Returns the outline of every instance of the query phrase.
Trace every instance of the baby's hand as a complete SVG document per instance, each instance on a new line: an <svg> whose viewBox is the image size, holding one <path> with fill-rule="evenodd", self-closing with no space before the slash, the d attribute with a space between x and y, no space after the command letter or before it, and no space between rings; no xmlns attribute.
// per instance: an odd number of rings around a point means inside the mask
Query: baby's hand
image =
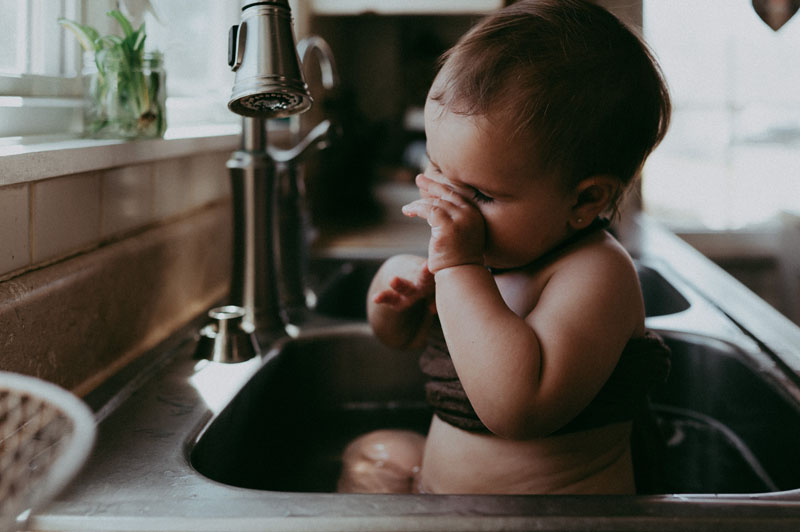
<svg viewBox="0 0 800 532"><path fill-rule="evenodd" d="M429 244L428 267L433 273L446 268L460 265L473 264L483 265L484 261L483 255L485 243L485 222L478 209L458 191L452 187L435 181L421 174L415 179L423 197L403 207L403 213L410 217L420 216L426 219L431 227L431 238Z"/></svg>
<svg viewBox="0 0 800 532"><path fill-rule="evenodd" d="M429 300L431 313L435 313L435 305L434 301L435 287L433 275L427 266L427 262L423 262L416 271L403 272L405 274L393 277L389 283L389 289L379 292L373 299L374 303L386 305L398 312L406 310L422 300Z"/></svg>

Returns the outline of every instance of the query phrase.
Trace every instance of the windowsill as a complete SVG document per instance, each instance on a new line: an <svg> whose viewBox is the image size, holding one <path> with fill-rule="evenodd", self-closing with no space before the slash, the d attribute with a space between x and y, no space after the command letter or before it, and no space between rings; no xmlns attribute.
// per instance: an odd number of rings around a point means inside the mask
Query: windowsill
<svg viewBox="0 0 800 532"><path fill-rule="evenodd" d="M75 137L40 137L32 142L20 139L12 144L0 145L0 186L19 184L69 174L103 169L111 167L137 164L162 159L183 157L202 152L232 150L239 146L241 131L240 124L225 124L169 128L163 139L153 139L132 141L87 139Z"/></svg>

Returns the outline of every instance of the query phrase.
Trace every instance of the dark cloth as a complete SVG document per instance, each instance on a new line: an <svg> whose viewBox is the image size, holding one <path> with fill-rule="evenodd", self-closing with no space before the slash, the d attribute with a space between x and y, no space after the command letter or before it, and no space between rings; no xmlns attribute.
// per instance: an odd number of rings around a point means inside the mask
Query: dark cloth
<svg viewBox="0 0 800 532"><path fill-rule="evenodd" d="M601 427L613 423L632 420L647 402L648 394L653 387L665 381L669 372L670 362L670 350L656 333L648 330L644 336L631 339L625 347L613 372L599 392L586 408L554 434L563 434ZM432 325L427 347L420 358L420 367L428 379L425 386L426 398L438 417L452 425L471 432L484 433L489 432L475 412L460 382L445 342L439 323L437 319Z"/></svg>

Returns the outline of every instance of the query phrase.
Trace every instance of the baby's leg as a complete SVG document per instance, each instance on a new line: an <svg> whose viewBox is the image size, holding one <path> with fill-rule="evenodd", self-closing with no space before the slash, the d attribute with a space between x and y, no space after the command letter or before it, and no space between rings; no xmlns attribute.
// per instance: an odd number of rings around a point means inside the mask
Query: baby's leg
<svg viewBox="0 0 800 532"><path fill-rule="evenodd" d="M378 430L363 435L350 442L344 451L342 459L343 465L337 488L338 493L411 493L415 478L419 471L422 461L425 437L418 433L406 430Z"/></svg>

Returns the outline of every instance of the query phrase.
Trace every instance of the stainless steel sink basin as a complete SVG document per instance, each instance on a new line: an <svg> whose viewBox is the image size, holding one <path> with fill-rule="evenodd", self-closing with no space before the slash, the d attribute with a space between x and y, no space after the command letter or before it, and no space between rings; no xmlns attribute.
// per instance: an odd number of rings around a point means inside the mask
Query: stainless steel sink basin
<svg viewBox="0 0 800 532"><path fill-rule="evenodd" d="M191 462L198 471L217 481L236 486L274 491L333 491L339 471L339 454L348 441L361 433L380 427L412 428L424 432L430 420L430 413L424 400L421 375L417 365L418 354L387 349L372 337L367 326L363 324L336 328L328 332L285 342L200 437L191 452Z"/></svg>
<svg viewBox="0 0 800 532"><path fill-rule="evenodd" d="M431 415L423 400L422 385L415 354L389 350L372 337L366 325L354 325L284 343L200 437L191 452L191 463L200 473L227 485L264 490L314 492L333 492L340 467L339 456L345 444L358 434L382 427L408 428L425 433ZM665 463L667 493L759 493L800 488L800 464L795 457L800 445L800 395L793 386L791 397L779 375L731 344L695 335L663 333L673 352L673 368L669 382L654 395L654 411L668 442Z"/></svg>
<svg viewBox="0 0 800 532"><path fill-rule="evenodd" d="M364 319L366 315L366 301L365 296L371 280L382 262L374 260L327 260L321 259L312 263L312 274L315 282L318 299L315 310L323 315L353 319ZM661 316L678 313L689 309L691 303L677 290L654 268L637 262L637 270L641 285L648 317Z"/></svg>
<svg viewBox="0 0 800 532"><path fill-rule="evenodd" d="M687 334L663 332L665 340L672 350L672 368L667 383L652 396L653 406L668 445L665 459L666 491L676 493L760 493L800 488L800 462L795 458L800 445L800 405L797 384L786 381L782 373L767 360L759 358L728 343L709 338Z"/></svg>
<svg viewBox="0 0 800 532"><path fill-rule="evenodd" d="M346 443L361 433L380 428L407 428L424 433L432 416L423 396L423 382L417 364L418 354L387 349L373 337L365 320L365 292L381 261L371 260L317 260L312 267L318 297L316 313L346 320L338 325L278 343L262 368L197 439L190 452L190 462L202 475L231 486L274 491L333 492L340 468L339 456ZM664 468L657 487L659 493L768 493L800 488L800 463L794 457L800 446L800 392L797 382L743 336L718 310L702 301L675 278L667 279L653 266L637 262L649 325L659 329L674 354L669 382L654 392L652 410L668 444L660 460ZM708 334L698 332L697 324L709 327ZM727 336L740 340L741 345L721 339Z"/></svg>
<svg viewBox="0 0 800 532"><path fill-rule="evenodd" d="M662 333L675 352L671 380L655 394L653 409L669 443L663 461L666 472L664 490L675 494L623 496L459 496L331 494L338 473L340 448L354 435L377 427L402 427L425 431L431 414L424 403L415 354L390 351L375 341L362 317L366 287L379 262L365 259L377 256L346 245L320 254L309 271L321 303L293 338L262 338L264 358L233 366L193 360L195 327L187 327L144 358L142 364L92 394L98 406L99 435L97 447L77 481L44 511L32 517L31 530L100 532L107 530L285 531L402 530L490 530L741 531L764 530L794 532L800 529L800 470L795 456L800 445L800 330L676 237L640 215L629 227L620 227L621 241L639 262L649 327Z"/></svg>

